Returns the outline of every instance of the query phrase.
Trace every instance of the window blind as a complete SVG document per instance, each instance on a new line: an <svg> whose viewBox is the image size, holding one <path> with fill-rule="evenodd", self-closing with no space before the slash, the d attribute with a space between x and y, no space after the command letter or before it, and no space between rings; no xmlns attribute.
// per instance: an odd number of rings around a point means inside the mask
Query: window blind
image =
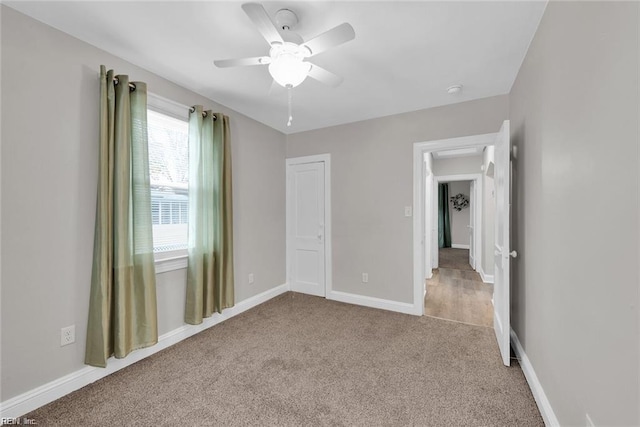
<svg viewBox="0 0 640 427"><path fill-rule="evenodd" d="M150 175L154 252L160 252L187 249L188 213L188 122L148 109L147 123L148 127L149 164Z"/></svg>

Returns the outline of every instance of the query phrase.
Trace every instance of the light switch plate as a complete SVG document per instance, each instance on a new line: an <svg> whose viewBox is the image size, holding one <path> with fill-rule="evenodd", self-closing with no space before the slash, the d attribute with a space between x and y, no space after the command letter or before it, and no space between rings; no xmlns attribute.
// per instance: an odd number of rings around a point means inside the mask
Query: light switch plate
<svg viewBox="0 0 640 427"><path fill-rule="evenodd" d="M412 207L410 206L405 206L404 210L405 216L406 217L411 217L412 215Z"/></svg>

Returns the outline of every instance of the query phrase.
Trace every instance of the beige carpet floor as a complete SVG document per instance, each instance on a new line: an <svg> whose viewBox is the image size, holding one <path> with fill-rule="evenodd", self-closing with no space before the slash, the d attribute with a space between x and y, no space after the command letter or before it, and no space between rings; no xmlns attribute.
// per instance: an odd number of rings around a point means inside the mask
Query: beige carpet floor
<svg viewBox="0 0 640 427"><path fill-rule="evenodd" d="M213 426L246 425L312 426L319 425L371 426L392 425L441 426L542 426L543 422L519 365L504 367L491 329L355 306L289 292L62 398L27 415L41 426L57 425L72 426Z"/></svg>

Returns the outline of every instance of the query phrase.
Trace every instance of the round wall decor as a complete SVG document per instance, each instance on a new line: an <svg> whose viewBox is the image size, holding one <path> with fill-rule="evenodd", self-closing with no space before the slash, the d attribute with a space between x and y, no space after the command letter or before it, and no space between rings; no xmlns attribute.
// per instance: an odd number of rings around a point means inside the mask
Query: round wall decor
<svg viewBox="0 0 640 427"><path fill-rule="evenodd" d="M464 209L469 207L469 200L467 196L461 193L458 194L450 198L451 204L452 202L453 207L456 211L460 211Z"/></svg>

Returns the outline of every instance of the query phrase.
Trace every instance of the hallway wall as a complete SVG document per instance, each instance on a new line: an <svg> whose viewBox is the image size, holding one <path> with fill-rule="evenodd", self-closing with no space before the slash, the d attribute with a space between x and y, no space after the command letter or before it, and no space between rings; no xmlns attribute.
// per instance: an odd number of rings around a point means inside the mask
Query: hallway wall
<svg viewBox="0 0 640 427"><path fill-rule="evenodd" d="M550 1L510 94L511 137L518 150L514 161L513 246L520 254L512 263L512 324L561 425L586 425L587 413L595 425L640 425L640 334L638 310L639 300L639 127L639 47L640 4L636 2L572 2Z"/></svg>

